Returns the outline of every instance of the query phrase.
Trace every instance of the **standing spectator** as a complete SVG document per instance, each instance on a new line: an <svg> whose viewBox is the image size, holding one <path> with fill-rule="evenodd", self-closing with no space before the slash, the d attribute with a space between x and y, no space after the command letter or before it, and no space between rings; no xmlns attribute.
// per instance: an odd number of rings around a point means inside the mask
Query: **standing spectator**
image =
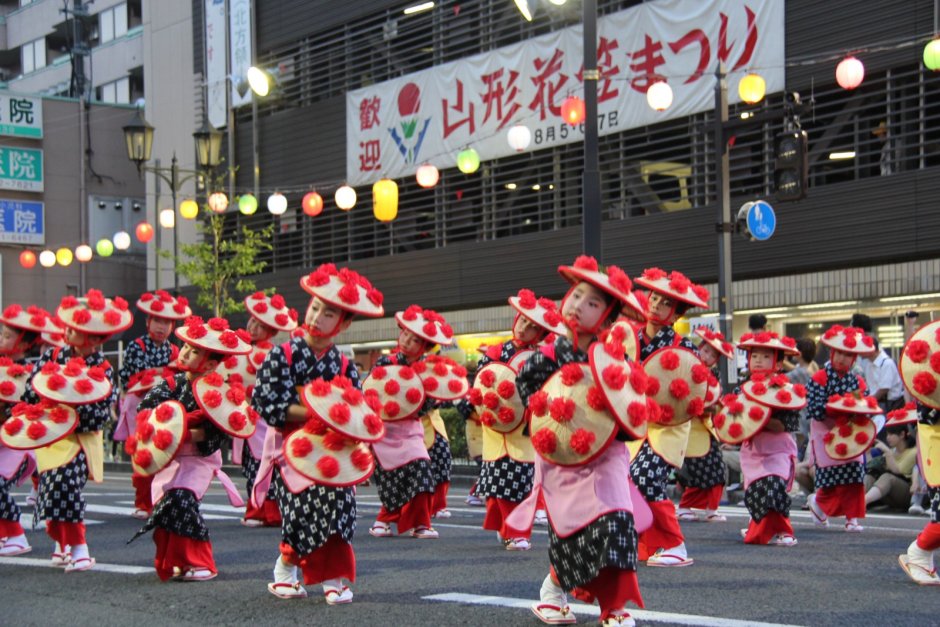
<svg viewBox="0 0 940 627"><path fill-rule="evenodd" d="M792 384L808 385L813 374L819 370L819 366L815 363L816 345L814 341L808 338L803 338L797 341L796 347L800 354L796 356L796 365L786 374ZM806 417L805 408L800 410L799 429L797 435L799 454L801 460L809 437L809 424Z"/></svg>
<svg viewBox="0 0 940 627"><path fill-rule="evenodd" d="M894 174L897 168L895 161L895 148L894 141L889 135L886 121L882 120L874 130L872 130L872 135L878 138L881 144L879 159L879 170L881 176L888 176Z"/></svg>
<svg viewBox="0 0 940 627"><path fill-rule="evenodd" d="M885 413L901 408L904 404L904 387L896 363L879 345L875 339L875 345L872 351L861 356L858 361L871 394L878 400L879 405Z"/></svg>

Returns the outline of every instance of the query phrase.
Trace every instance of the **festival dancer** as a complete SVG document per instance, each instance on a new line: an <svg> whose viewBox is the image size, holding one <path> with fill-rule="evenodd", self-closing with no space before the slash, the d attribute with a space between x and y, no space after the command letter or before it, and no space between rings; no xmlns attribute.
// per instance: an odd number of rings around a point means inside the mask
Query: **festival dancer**
<svg viewBox="0 0 940 627"><path fill-rule="evenodd" d="M826 406L832 396L856 392L863 393L867 386L862 378L851 371L857 357L872 350L875 342L860 329L834 325L822 335L821 340L830 350L830 358L826 365L813 376L807 388L807 399L806 416L810 423L810 443L815 464L815 492L808 497L807 502L817 527L825 528L829 526L829 516L845 516L844 530L849 533L859 533L864 530L859 521L866 513L864 482L865 470L860 450L858 455L850 459L835 459L827 453L825 438L835 425L834 419L827 416Z"/></svg>
<svg viewBox="0 0 940 627"><path fill-rule="evenodd" d="M419 420L409 419L386 425L386 436L372 447L377 460L375 479L382 507L369 533L376 537L388 537L394 535L390 525L395 522L399 534L410 531L412 537L420 539L436 539L440 535L431 526L431 518L442 511L442 501L446 512L446 494L449 483L451 457L443 422L434 410L440 403L429 394L418 413ZM427 365L421 365L427 355L436 345L447 346L453 342L453 331L442 316L434 311L412 305L404 311L394 314L400 330L398 346L394 357L383 356L376 362L376 366L400 365L423 371Z"/></svg>
<svg viewBox="0 0 940 627"><path fill-rule="evenodd" d="M570 398L549 399L556 373L561 371L562 388L585 383L589 346L616 320L632 286L628 276L614 265L601 272L594 257L580 256L572 266L559 266L559 273L572 285L562 301L561 312L570 330L533 354L521 369L516 379L517 389L531 416L585 414L584 426L562 440L547 428L533 428L532 442L539 455L536 459L536 483L541 485L549 515L549 556L552 568L542 583L539 602L531 607L538 618L548 624L571 624L577 621L567 602L567 592L576 592L581 599L597 599L601 610L601 623L607 627L636 624L626 608L628 601L643 606L636 575L636 533L631 496L624 478L630 469L627 448L610 441L637 437L623 431L607 412L617 404L608 403L587 391L579 404ZM513 528L525 527L522 505L511 513L507 522ZM622 368L627 368L621 347L613 346ZM620 380L620 389L634 385ZM645 418L645 400L641 408Z"/></svg>
<svg viewBox="0 0 940 627"><path fill-rule="evenodd" d="M255 507L260 506L272 482L282 519L280 553L274 567L274 580L267 589L278 598L291 599L306 597L306 590L297 578L297 566L301 569L306 585L321 583L326 602L331 605L349 603L353 598L353 591L343 580L354 583L356 574L355 555L351 543L355 529L356 505L354 488L322 485L301 474L284 459L281 442L307 422L311 412L300 401L298 388L318 379L327 382L340 377L359 388L359 377L355 365L334 345L334 338L348 328L355 316L380 317L384 314L382 294L363 276L346 268L338 269L332 264L324 264L300 280L301 287L311 296L298 336L271 349L258 372L251 403L269 427L252 497Z"/></svg>
<svg viewBox="0 0 940 627"><path fill-rule="evenodd" d="M249 318L246 329L251 338L252 352L246 356L238 356L226 359L218 370L224 377L237 373L250 395L255 383L257 371L267 354L273 347L271 340L280 332L292 333L298 326L298 312L288 307L280 294L267 295L259 291L245 298L244 302ZM252 436L246 440L234 439L232 449L232 461L241 465L245 479L249 501L241 524L249 527L270 526L280 526L281 520L272 486L259 508L253 505L250 498L260 462L268 424L261 420Z"/></svg>
<svg viewBox="0 0 940 627"><path fill-rule="evenodd" d="M179 350L170 340L175 324L191 316L192 312L185 297L174 297L164 290L158 290L152 293L143 293L135 306L146 315L146 334L129 342L124 353L122 365L118 373L124 397L120 405L120 414L113 438L117 442L125 441L136 429L136 416L139 404L146 393L161 380L160 376L165 367L175 364ZM151 490L151 477L132 475L132 481L135 491L135 509L131 516L145 521L152 511Z"/></svg>
<svg viewBox="0 0 940 627"><path fill-rule="evenodd" d="M724 464L720 441L709 431L710 419L707 415L700 418L692 418L688 446L679 481L684 487L677 510L677 519L684 522L703 520L707 522L725 522L727 517L717 512L724 488L726 468ZM695 329L695 333L702 339L699 349L699 356L703 363L711 369L713 377L717 378L720 358L734 359L734 347L724 338L723 334L704 326ZM700 519L694 510L704 510L704 518Z"/></svg>
<svg viewBox="0 0 940 627"><path fill-rule="evenodd" d="M458 404L458 410L466 417L487 417L483 422L483 464L479 481L479 490L486 500L486 513L482 529L497 531L500 540L507 550L520 551L530 549L531 528L525 535L513 536L505 523L506 519L519 502L523 501L533 488L535 454L528 436L523 433L524 428L521 403L518 408L513 406L511 392L515 390L515 376L518 369L549 334L565 335L566 328L554 302L546 298L537 299L532 290L522 289L517 295L509 298L509 304L517 311L512 328L513 337L500 346L496 346L478 362L476 384L467 399ZM504 406L515 415L509 421ZM488 368L489 364L500 364L498 368Z"/></svg>
<svg viewBox="0 0 940 627"><path fill-rule="evenodd" d="M78 426L72 434L50 446L35 450L40 473L39 516L46 520L46 531L56 544L51 558L54 566L64 567L66 572L79 572L92 568L96 562L89 553L84 522L85 501L82 492L89 476L96 482L103 481L103 428L111 417L111 409L117 399L117 386L112 385L106 397L88 403L77 390L74 399L79 420ZM52 373L59 365L65 365L73 358L79 358L97 378L100 370L110 381L114 375L101 350L103 343L109 338L129 328L133 322L133 316L124 298L107 299L100 290L90 289L84 298L63 297L55 315L65 326L66 347L50 349L37 361L30 379L30 385L23 397L25 402L35 404L49 392L36 389L35 378L46 369Z"/></svg>
<svg viewBox="0 0 940 627"><path fill-rule="evenodd" d="M40 342L42 333L56 330L47 311L35 306L24 309L19 305L9 305L0 316L0 356L0 423L9 417L11 407L21 401L31 369L27 365L26 358L32 354ZM22 483L33 474L36 468L35 454L30 450L15 450L0 444L0 556L14 556L28 553L32 550L20 523L21 509L9 491Z"/></svg>
<svg viewBox="0 0 940 627"><path fill-rule="evenodd" d="M154 564L157 575L163 581L177 577L186 582L208 581L218 575L208 529L198 507L213 478L219 477L233 506L244 505L230 479L222 471L221 447L228 434L218 425L219 419L209 420L210 411L231 412L240 407L242 428L247 419L244 387L224 386L221 375L210 374L226 356L246 354L250 351L247 332L230 330L228 320L214 317L205 322L200 317L191 316L174 333L184 343L175 364L180 373L154 387L139 404L138 426L127 442L135 473L152 476L152 493L155 506L146 523L131 541L151 530L156 548ZM172 459L159 460L157 451L177 449ZM199 392L196 387L203 381L212 391ZM178 435L170 428L170 424L179 424ZM214 392L217 402L209 399Z"/></svg>
<svg viewBox="0 0 940 627"><path fill-rule="evenodd" d="M684 450L691 424L687 422L676 426L651 425L647 438L632 461L630 470L633 481L647 501L653 513L653 525L640 535L638 547L639 559L645 560L648 566L667 567L682 567L692 565L676 515L675 507L666 492L666 481L672 467L681 467ZM707 308L708 292L704 287L693 283L684 275L676 271L668 273L658 268L649 268L635 280L636 284L648 290L647 323L639 332L641 360L646 360L658 350L665 348L684 348L697 354L697 349L692 342L676 333L672 325L691 308Z"/></svg>

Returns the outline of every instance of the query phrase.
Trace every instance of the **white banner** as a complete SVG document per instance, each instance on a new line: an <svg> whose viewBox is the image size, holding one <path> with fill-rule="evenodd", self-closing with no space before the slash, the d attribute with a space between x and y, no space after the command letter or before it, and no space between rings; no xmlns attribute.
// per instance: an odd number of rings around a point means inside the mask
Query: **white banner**
<svg viewBox="0 0 940 627"><path fill-rule="evenodd" d="M230 22L230 29L229 33L231 38L229 49L230 55L230 71L233 78L230 94L233 107L238 107L251 102L252 92L247 89L243 95L239 95L237 90L238 82L247 79L247 71L253 62L251 0L229 0Z"/></svg>
<svg viewBox="0 0 940 627"><path fill-rule="evenodd" d="M228 87L226 75L226 66L227 58L225 0L205 0L205 51L207 111L209 123L218 130L227 126L227 97Z"/></svg>
<svg viewBox="0 0 940 627"><path fill-rule="evenodd" d="M347 93L347 180L352 185L370 183L380 178L412 175L420 164L431 163L441 168L455 167L456 153L469 146L476 149L484 161L514 154L505 134L516 123L526 124L533 133L529 151L583 140L583 127L571 127L560 119L561 104L568 95L583 96L583 31L580 25L516 44ZM766 80L768 94L784 90L785 28L784 0L661 0L647 3L598 19L598 125L601 136L710 110L714 107L715 72L722 61L729 75L729 101L738 102L737 81L751 68ZM674 91L674 103L664 112L653 111L646 102L645 90L657 79L666 79Z"/></svg>

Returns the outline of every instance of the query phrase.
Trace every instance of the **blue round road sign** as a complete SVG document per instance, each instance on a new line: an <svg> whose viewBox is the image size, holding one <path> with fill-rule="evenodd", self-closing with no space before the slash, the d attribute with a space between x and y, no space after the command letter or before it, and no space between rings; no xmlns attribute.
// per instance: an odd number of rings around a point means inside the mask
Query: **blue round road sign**
<svg viewBox="0 0 940 627"><path fill-rule="evenodd" d="M776 225L776 218L775 213L771 205L764 201L755 201L748 210L746 218L748 231L754 239L761 241L767 240L773 235Z"/></svg>

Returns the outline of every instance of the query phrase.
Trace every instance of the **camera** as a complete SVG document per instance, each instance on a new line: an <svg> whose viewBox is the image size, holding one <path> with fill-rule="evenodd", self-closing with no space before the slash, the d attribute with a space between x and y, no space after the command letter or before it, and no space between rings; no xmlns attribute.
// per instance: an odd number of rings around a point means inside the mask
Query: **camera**
<svg viewBox="0 0 940 627"><path fill-rule="evenodd" d="M919 313L915 311L911 310L913 311L907 311L904 315L905 318L911 319L915 319L919 317Z"/></svg>

